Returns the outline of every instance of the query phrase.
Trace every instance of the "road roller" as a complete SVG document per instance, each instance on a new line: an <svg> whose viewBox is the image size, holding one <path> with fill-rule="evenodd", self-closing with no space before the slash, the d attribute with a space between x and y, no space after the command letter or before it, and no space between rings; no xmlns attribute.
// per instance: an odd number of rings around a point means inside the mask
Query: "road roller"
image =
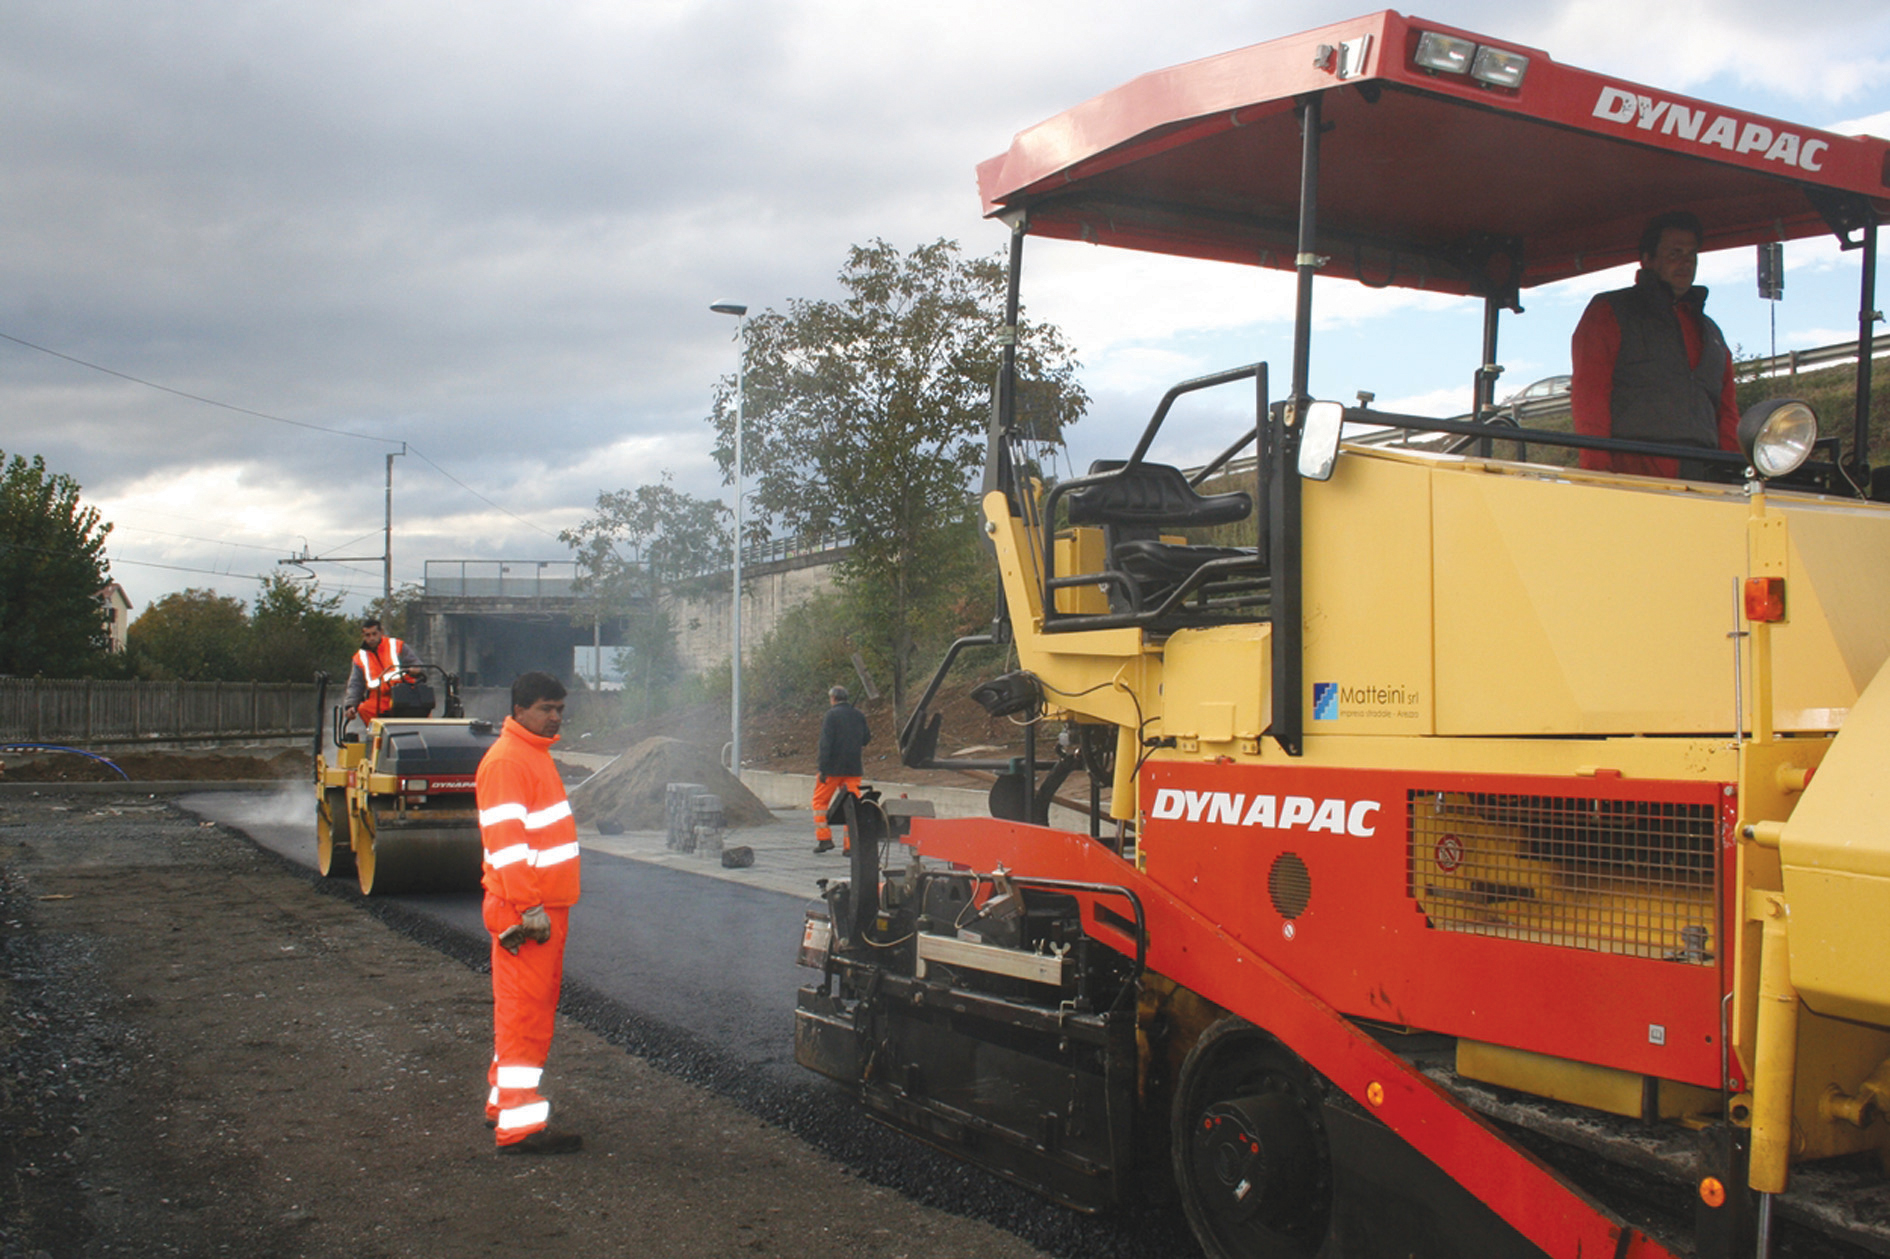
<svg viewBox="0 0 1890 1259"><path fill-rule="evenodd" d="M355 877L364 896L414 892L475 890L481 875L481 842L474 795L476 767L499 733L490 721L465 718L456 677L432 666L421 667L441 679L441 717L431 716L436 703L432 686L424 681L397 685L389 712L362 725L338 705L324 713L327 674L317 674L315 754L317 865L323 878ZM323 739L324 716L331 736Z"/></svg>

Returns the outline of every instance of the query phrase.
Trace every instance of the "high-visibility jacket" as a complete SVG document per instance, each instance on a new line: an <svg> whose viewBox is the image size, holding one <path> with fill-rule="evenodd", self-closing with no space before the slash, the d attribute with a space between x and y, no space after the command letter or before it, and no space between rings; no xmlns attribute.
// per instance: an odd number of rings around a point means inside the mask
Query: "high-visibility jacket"
<svg viewBox="0 0 1890 1259"><path fill-rule="evenodd" d="M377 651L371 651L364 646L356 652L355 662L365 679L367 691L371 696L385 685L391 686L405 672L400 663L404 647L403 641L392 637L384 637Z"/></svg>
<svg viewBox="0 0 1890 1259"><path fill-rule="evenodd" d="M475 776L475 792L484 849L482 884L487 892L523 910L539 904L550 908L573 905L579 898L579 848L575 823L561 779L548 751L556 740L535 735L514 720L506 718L501 735L482 759Z"/></svg>

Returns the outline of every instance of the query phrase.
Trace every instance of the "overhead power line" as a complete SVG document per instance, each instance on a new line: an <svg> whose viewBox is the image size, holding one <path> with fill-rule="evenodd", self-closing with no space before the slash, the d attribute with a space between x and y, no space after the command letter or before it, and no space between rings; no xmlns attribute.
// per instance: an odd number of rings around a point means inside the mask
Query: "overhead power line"
<svg viewBox="0 0 1890 1259"><path fill-rule="evenodd" d="M555 540L559 540L558 535L520 516L468 486L417 449L409 445L408 451L426 462L443 476L485 503L522 524Z"/></svg>
<svg viewBox="0 0 1890 1259"><path fill-rule="evenodd" d="M19 345L125 381L214 407L273 422L346 437L385 444L400 444L394 440L282 417L204 397L147 380L69 355L0 331L0 338Z"/></svg>
<svg viewBox="0 0 1890 1259"><path fill-rule="evenodd" d="M279 551L281 547L272 547L179 533L123 523L122 521L113 521L113 533L118 534L127 531L208 543L216 545L271 552Z"/></svg>
<svg viewBox="0 0 1890 1259"><path fill-rule="evenodd" d="M319 432L389 445L401 445L451 482L496 510L546 536L558 541L558 535L511 511L460 480L423 453L398 439L385 438L282 417L219 401L157 383L88 361L0 331L0 338L29 349L132 383L242 415Z"/></svg>
<svg viewBox="0 0 1890 1259"><path fill-rule="evenodd" d="M252 574L239 574L232 571L205 569L196 567L174 565L147 561L139 561L122 558L111 558L106 561L109 568L121 565L128 565L227 577L245 577L260 581L260 575Z"/></svg>

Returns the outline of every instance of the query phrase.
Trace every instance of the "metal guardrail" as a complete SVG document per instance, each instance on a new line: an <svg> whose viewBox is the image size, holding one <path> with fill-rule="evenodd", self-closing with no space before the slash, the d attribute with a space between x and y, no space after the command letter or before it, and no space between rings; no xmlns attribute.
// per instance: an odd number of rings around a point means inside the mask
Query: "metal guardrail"
<svg viewBox="0 0 1890 1259"><path fill-rule="evenodd" d="M1856 362L1859 356L1859 342L1851 342L1805 350L1789 351L1782 354L1735 364L1735 372L1742 378L1766 378L1845 363ZM1873 336L1872 362L1890 355L1890 336L1879 338Z"/></svg>
<svg viewBox="0 0 1890 1259"><path fill-rule="evenodd" d="M533 599L552 598L567 599L576 597L577 562L569 560L427 560L424 571L424 592L427 597L527 598Z"/></svg>
<svg viewBox="0 0 1890 1259"><path fill-rule="evenodd" d="M315 724L315 686L306 683L176 682L0 678L0 742L87 743L172 739L204 739L306 736Z"/></svg>
<svg viewBox="0 0 1890 1259"><path fill-rule="evenodd" d="M427 560L424 569L424 593L426 597L568 599L576 597L581 568L575 560ZM853 545L850 536L833 532L775 539L743 550L742 561L744 569L786 560L841 551ZM674 576L674 580L684 580L728 571L726 565Z"/></svg>
<svg viewBox="0 0 1890 1259"><path fill-rule="evenodd" d="M835 533L824 533L772 540L762 545L746 548L742 553L742 564L745 569L755 565L843 550L851 547L853 543L851 536Z"/></svg>

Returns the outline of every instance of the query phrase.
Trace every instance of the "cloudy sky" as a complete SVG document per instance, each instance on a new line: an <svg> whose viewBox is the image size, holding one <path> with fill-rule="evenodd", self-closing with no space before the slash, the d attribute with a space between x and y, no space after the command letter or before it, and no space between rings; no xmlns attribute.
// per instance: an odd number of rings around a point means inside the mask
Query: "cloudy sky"
<svg viewBox="0 0 1890 1259"><path fill-rule="evenodd" d="M581 519L601 489L631 486L667 470L692 493L725 494L708 454L710 387L734 366L733 322L706 309L717 298L780 308L789 298L829 296L848 245L878 236L905 247L945 236L980 254L1001 246L1003 230L980 220L972 170L1024 127L1143 72L1366 12L1303 0L935 0L621 0L551 3L408 0L5 0L0 18L0 451L44 455L113 520L112 565L137 605L190 585L248 598L283 556L379 554L386 454L407 448L394 462L394 580L419 581L426 559L567 558L555 533ZM1812 125L1890 132L1890 5L1864 0L1761 0L1438 0L1425 16L1545 49L1557 59ZM1252 276L1047 242L1032 249L1028 301L1073 337L1095 406L1091 442L1130 431L1172 381L1257 357L1284 358L1283 324L1257 312ZM1386 303L1337 283L1319 286L1323 342L1314 391L1338 398L1371 387L1382 405L1460 412L1474 360L1477 312L1464 302L1423 309L1427 341L1391 333L1429 298ZM1776 335L1781 350L1854 336L1855 266L1821 245L1796 244ZM1537 294L1506 336L1504 391L1566 369L1567 334L1594 282ZM1703 263L1727 337L1753 353L1769 347L1771 310L1752 296L1750 252ZM377 562L317 566L351 609L380 589Z"/></svg>

